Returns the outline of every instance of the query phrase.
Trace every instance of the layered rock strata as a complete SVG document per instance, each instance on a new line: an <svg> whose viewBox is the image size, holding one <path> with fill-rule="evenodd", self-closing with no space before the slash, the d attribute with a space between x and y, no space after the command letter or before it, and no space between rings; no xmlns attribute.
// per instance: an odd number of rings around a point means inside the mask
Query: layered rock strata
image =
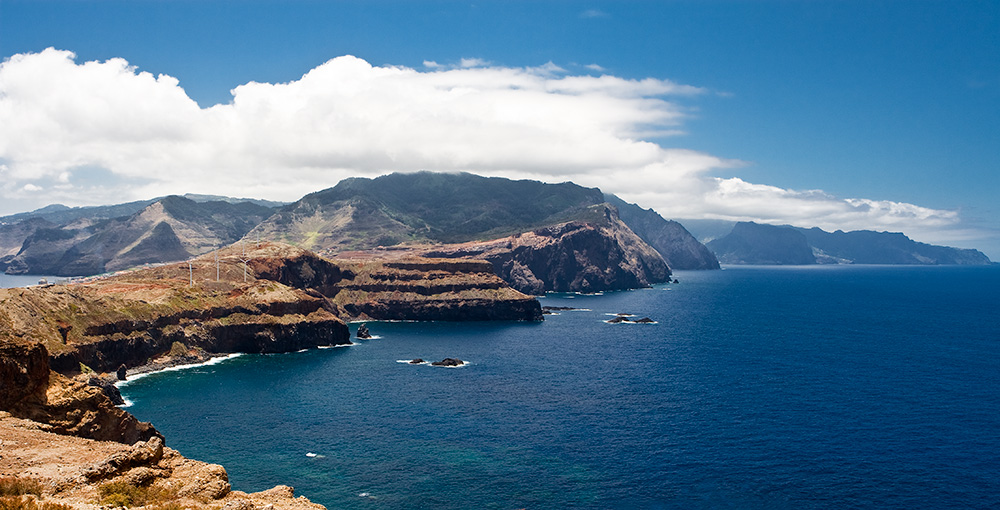
<svg viewBox="0 0 1000 510"><path fill-rule="evenodd" d="M341 282L331 290L331 300L352 319L463 321L497 320L538 321L543 319L539 301L512 288L493 272L493 267L489 262L477 260L455 260L408 257L400 260L384 261L338 261L352 277Z"/></svg>
<svg viewBox="0 0 1000 510"><path fill-rule="evenodd" d="M660 254L643 241L618 218L616 210L607 204L592 207L591 221L572 221L496 240L433 247L417 251L425 256L438 257L483 259L491 263L495 272L514 288L527 294L538 295L548 292L592 292L638 288L669 281L670 269Z"/></svg>

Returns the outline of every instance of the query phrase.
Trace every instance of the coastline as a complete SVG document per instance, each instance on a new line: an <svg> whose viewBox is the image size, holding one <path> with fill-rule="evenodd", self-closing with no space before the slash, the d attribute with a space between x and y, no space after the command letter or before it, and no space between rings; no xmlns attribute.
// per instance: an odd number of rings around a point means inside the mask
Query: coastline
<svg viewBox="0 0 1000 510"><path fill-rule="evenodd" d="M126 373L126 379L115 382L115 386L119 388L127 386L132 382L157 373L184 370L192 368L215 365L234 358L242 356L247 353L238 352L227 354L212 354L207 356L204 360L198 361L191 361L187 357L173 361L159 361L155 360L149 363L128 369Z"/></svg>

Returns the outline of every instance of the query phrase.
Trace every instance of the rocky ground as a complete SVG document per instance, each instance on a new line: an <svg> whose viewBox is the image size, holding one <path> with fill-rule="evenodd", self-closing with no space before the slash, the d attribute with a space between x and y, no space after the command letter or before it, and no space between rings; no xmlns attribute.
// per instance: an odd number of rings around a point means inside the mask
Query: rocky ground
<svg viewBox="0 0 1000 510"><path fill-rule="evenodd" d="M295 498L292 487L279 486L267 491L249 494L232 490L225 470L222 466L186 459L175 451L163 446L163 440L158 437L131 445L108 441L99 441L47 432L36 422L12 417L9 413L0 412L0 478L32 479L40 482L41 492L30 497L46 503L64 504L77 509L92 509L122 506L133 507L243 510L320 510L325 508L302 497Z"/></svg>

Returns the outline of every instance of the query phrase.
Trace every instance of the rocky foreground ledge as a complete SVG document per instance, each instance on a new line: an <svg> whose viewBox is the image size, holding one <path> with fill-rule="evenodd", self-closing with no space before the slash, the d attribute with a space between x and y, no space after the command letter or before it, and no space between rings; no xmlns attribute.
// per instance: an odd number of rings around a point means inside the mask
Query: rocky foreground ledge
<svg viewBox="0 0 1000 510"><path fill-rule="evenodd" d="M27 509L48 502L89 509L104 506L165 508L224 508L230 510L321 508L282 486L262 493L246 494L231 490L224 468L187 459L164 446L162 434L115 405L109 396L107 380L116 374L176 358L234 353L272 353L351 343L345 319L482 320L542 320L539 302L510 288L492 273L489 262L413 258L393 261L332 261L278 242L258 245L234 246L183 263L167 265L65 285L0 290L0 482L27 480L41 487L4 503Z"/></svg>

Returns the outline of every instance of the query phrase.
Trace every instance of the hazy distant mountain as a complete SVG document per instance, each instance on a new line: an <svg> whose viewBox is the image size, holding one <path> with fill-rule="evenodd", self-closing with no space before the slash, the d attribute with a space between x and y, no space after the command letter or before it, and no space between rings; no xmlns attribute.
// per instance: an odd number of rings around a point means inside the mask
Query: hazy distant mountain
<svg viewBox="0 0 1000 510"><path fill-rule="evenodd" d="M275 209L289 204L286 202L282 202L259 199L251 198L238 198L216 195L211 195L188 193L181 196L199 203L210 202L226 202L232 204L250 203L261 206Z"/></svg>
<svg viewBox="0 0 1000 510"><path fill-rule="evenodd" d="M60 226L36 217L15 224L0 226L0 241L7 235L12 240L17 229L27 234L16 254L10 255L9 241L6 247L8 255L0 259L0 269L12 273L47 274L65 276L94 274L149 263L181 260L239 240L246 232L272 214L273 209L247 202L233 204L226 202L198 202L178 196L169 196L153 202L130 215L111 219L81 217Z"/></svg>
<svg viewBox="0 0 1000 510"><path fill-rule="evenodd" d="M982 265L991 263L987 256L976 250L931 245L914 241L900 233L860 231L830 233L818 228L806 229L788 226L763 225L750 222L740 222L735 225L731 233L707 244L723 264L818 264L840 263L875 264L922 264L926 265L947 264Z"/></svg>
<svg viewBox="0 0 1000 510"><path fill-rule="evenodd" d="M818 228L806 229L798 228L805 236L820 263L848 261L859 264L932 264L986 265L991 263L988 257L978 250L931 245L914 241L901 233L877 232L867 230L846 232L838 231L831 233Z"/></svg>
<svg viewBox="0 0 1000 510"><path fill-rule="evenodd" d="M651 209L644 209L635 204L628 203L614 195L605 195L605 199L618 209L620 218L642 239L649 244L661 254L672 270L719 269L720 265L714 254L677 221L667 220Z"/></svg>
<svg viewBox="0 0 1000 510"><path fill-rule="evenodd" d="M39 218L58 225L62 225L80 219L94 220L118 218L131 215L166 197L159 197L151 199L111 205L74 207L70 207L60 204L53 204L34 211L0 217L0 224L13 224L31 218ZM237 198L213 195L193 194L189 193L182 196L198 203L211 202L226 202L231 204L250 203L270 208L278 208L288 203L248 198Z"/></svg>
<svg viewBox="0 0 1000 510"><path fill-rule="evenodd" d="M32 218L43 219L53 224L62 225L80 219L95 220L116 218L131 215L153 203L158 199L151 199L120 204L101 206L69 207L59 204L50 205L34 211L16 214L0 218L0 223L11 224Z"/></svg>
<svg viewBox="0 0 1000 510"><path fill-rule="evenodd" d="M680 218L676 220L681 222L688 231L700 242L706 244L711 241L725 236L729 234L737 222L729 220L701 219L688 219Z"/></svg>
<svg viewBox="0 0 1000 510"><path fill-rule="evenodd" d="M728 235L711 241L706 246L716 254L720 263L729 264L803 265L802 264L816 264L816 259L806 239L805 235L794 229L750 222L738 222Z"/></svg>

